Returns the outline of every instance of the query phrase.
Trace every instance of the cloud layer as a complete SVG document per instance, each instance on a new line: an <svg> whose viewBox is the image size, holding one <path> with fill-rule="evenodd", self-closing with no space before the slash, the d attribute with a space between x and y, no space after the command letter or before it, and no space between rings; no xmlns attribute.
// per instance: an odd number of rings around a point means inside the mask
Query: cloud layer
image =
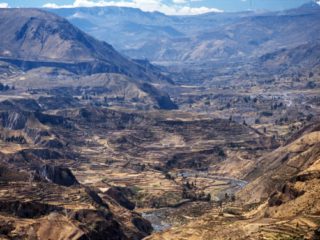
<svg viewBox="0 0 320 240"><path fill-rule="evenodd" d="M0 8L8 8L9 6L9 4L7 3L0 3Z"/></svg>
<svg viewBox="0 0 320 240"><path fill-rule="evenodd" d="M215 8L201 7L190 7L187 2L198 1L200 0L173 0L171 4L167 4L162 1L164 0L123 0L117 1L111 0L75 0L73 4L69 5L58 5L54 3L47 3L42 7L51 8L63 8L86 7L94 7L98 6L101 7L108 6L129 7L138 8L142 10L151 12L156 11L162 12L169 15L192 15L205 13L212 12L223 12L220 10Z"/></svg>

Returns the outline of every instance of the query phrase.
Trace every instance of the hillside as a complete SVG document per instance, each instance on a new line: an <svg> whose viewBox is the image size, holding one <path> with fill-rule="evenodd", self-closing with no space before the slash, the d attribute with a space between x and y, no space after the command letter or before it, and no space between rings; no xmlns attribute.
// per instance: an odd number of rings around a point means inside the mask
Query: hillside
<svg viewBox="0 0 320 240"><path fill-rule="evenodd" d="M10 85L14 85L19 88L35 88L42 89L60 87L74 88L79 87L103 87L114 98L121 97L126 97L139 99L147 98L147 104L166 109L176 109L177 107L166 93L158 89L158 85L172 85L171 79L162 74L161 70L151 65L146 64L123 57L109 44L96 40L75 27L66 20L51 13L36 9L0 9L0 29L2 33L0 37L0 61L5 68L1 71L4 81ZM129 90L125 88L131 86Z"/></svg>
<svg viewBox="0 0 320 240"><path fill-rule="evenodd" d="M309 43L303 44L293 48L286 48L261 56L260 59L262 66L263 66L270 71L279 71L283 72L290 71L290 69L295 69L296 71L303 72L310 71L314 76L314 73L318 73L319 66L320 62L319 58L320 50L320 44L317 40Z"/></svg>
<svg viewBox="0 0 320 240"><path fill-rule="evenodd" d="M31 65L46 66L56 66L79 73L89 74L105 72L118 73L134 77L138 80L156 80L153 71L149 72L142 66L122 56L110 45L104 42L98 41L83 32L72 25L66 20L55 15L38 9L2 9L0 13L1 24L0 29L2 33L0 39L1 46L0 51L0 56L3 60L14 63L20 64L22 68L27 70L34 67ZM7 28L8 24L10 24L11 28Z"/></svg>
<svg viewBox="0 0 320 240"><path fill-rule="evenodd" d="M306 127L286 145L270 153L265 155L261 158L248 176L249 184L239 191L235 202L227 201L222 205L216 207L195 221L190 221L187 225L180 227L176 227L158 234L154 234L146 239L218 239L312 239L319 239L319 221L320 217L319 212L320 208L319 201L319 163L320 159L319 144L319 124L317 123Z"/></svg>

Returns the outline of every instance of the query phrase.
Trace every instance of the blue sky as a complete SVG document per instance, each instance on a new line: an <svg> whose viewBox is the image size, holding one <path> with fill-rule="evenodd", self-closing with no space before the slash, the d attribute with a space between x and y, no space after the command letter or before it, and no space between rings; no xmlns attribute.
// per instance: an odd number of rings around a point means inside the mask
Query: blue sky
<svg viewBox="0 0 320 240"><path fill-rule="evenodd" d="M160 11L169 14L194 14L212 11L241 11L250 9L277 10L281 10L296 7L311 0L0 0L0 7L10 6L11 7L63 7L94 6L123 6L136 7L146 11Z"/></svg>

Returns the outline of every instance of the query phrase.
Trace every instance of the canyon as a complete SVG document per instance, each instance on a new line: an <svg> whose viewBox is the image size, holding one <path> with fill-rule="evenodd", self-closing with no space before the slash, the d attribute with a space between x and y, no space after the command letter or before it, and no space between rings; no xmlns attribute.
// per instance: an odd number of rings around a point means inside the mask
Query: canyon
<svg viewBox="0 0 320 240"><path fill-rule="evenodd" d="M188 239L192 240L233 239L320 239L320 51L318 38L320 6L312 2L295 9L273 12L212 13L192 16L168 16L157 12L151 13L129 8L110 7L59 9L0 9L0 239L70 239L151 240Z"/></svg>

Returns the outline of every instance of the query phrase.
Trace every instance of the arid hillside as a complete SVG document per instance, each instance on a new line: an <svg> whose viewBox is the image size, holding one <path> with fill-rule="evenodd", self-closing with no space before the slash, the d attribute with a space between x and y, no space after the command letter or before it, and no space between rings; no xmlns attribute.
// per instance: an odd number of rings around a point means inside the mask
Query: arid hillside
<svg viewBox="0 0 320 240"><path fill-rule="evenodd" d="M320 157L319 146L319 124L313 124L302 131L293 139L284 146L264 156L258 160L257 164L248 175L249 184L237 193L235 201L226 200L223 204L214 208L203 216L181 227L177 227L159 234L155 234L146 239L319 239L319 233L320 208L319 201L319 175L320 171L319 166Z"/></svg>

